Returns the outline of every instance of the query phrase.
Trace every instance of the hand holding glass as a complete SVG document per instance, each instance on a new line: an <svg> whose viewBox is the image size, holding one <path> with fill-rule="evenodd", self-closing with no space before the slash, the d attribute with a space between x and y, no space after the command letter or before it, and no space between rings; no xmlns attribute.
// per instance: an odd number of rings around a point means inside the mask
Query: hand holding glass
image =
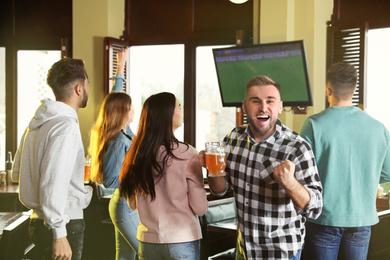
<svg viewBox="0 0 390 260"><path fill-rule="evenodd" d="M209 177L214 177L225 176L226 159L225 150L225 144L222 142L206 142L205 147L206 166L209 172Z"/></svg>

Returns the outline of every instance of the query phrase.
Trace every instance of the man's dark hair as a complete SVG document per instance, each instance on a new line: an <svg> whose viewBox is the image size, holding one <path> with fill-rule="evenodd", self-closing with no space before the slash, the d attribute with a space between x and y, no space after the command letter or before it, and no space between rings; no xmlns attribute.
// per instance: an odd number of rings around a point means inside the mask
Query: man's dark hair
<svg viewBox="0 0 390 260"><path fill-rule="evenodd" d="M79 59L63 58L57 62L52 65L48 72L47 79L47 83L51 88L57 100L67 100L71 95L73 90L74 84L72 83L80 84L84 85L84 81L88 78L84 65L83 61Z"/></svg>
<svg viewBox="0 0 390 260"><path fill-rule="evenodd" d="M357 76L357 71L353 65L348 63L343 63L339 62L339 63L332 64L329 68L327 72L326 79L326 83L329 84L332 91L337 99L343 99L350 98L353 94L355 90L357 82L358 74Z"/></svg>

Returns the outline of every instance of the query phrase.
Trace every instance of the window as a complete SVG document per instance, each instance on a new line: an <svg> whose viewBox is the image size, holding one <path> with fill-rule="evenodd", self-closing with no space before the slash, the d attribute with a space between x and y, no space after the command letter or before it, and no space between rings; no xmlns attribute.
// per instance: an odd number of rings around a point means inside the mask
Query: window
<svg viewBox="0 0 390 260"><path fill-rule="evenodd" d="M236 123L236 111L234 107L222 107L222 103L221 98L212 51L213 48L230 47L228 46L204 46L196 48L196 89L197 93L196 118L196 147L198 151L203 150L206 141L222 141L226 134L234 128Z"/></svg>
<svg viewBox="0 0 390 260"><path fill-rule="evenodd" d="M140 115L144 101L151 95L161 92L169 92L175 95L180 102L182 107L184 107L184 45L180 44L172 45L160 45L134 46L130 47L128 63L129 67L129 79L130 77L129 91L135 111L133 122L130 126L135 134L137 132ZM183 141L184 137L184 127L182 126L176 130L175 135L178 140Z"/></svg>
<svg viewBox="0 0 390 260"><path fill-rule="evenodd" d="M387 75L390 69L390 51L388 47L390 46L390 28L384 28L380 29L376 29L368 30L367 51L367 82L365 111L372 116L384 124L390 132L390 120L389 116L390 112L390 108L388 104L388 98L390 95L390 83Z"/></svg>
<svg viewBox="0 0 390 260"><path fill-rule="evenodd" d="M389 116L390 112L390 108L388 104L388 98L390 95L390 83L387 78L388 71L390 70L390 51L388 47L390 44L390 28L383 28L379 29L368 30L367 45L367 83L366 96L365 111L373 117L384 124L390 132L390 120ZM390 183L382 184L381 185L384 189L384 193L388 193L390 189Z"/></svg>
<svg viewBox="0 0 390 260"><path fill-rule="evenodd" d="M47 74L52 64L61 59L61 51L18 51L17 55L18 65L17 71L18 79L17 77L18 87L17 102L18 106L17 113L17 139L18 145L24 131L34 114L42 99L48 98L55 100L54 94L50 88L46 83Z"/></svg>

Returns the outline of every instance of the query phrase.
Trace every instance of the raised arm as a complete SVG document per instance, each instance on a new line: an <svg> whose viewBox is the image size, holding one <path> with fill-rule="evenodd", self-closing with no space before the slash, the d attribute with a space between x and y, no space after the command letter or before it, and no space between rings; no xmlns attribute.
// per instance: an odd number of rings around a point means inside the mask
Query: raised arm
<svg viewBox="0 0 390 260"><path fill-rule="evenodd" d="M294 175L295 171L295 166L290 160L285 160L278 165L274 169L274 176L277 181L283 186L289 196L293 201L294 205L303 210L309 202L310 198L309 192L305 189L303 185L298 182Z"/></svg>
<svg viewBox="0 0 390 260"><path fill-rule="evenodd" d="M322 211L323 202L322 193L322 185L320 180L314 155L308 143L304 141L303 142L295 156L290 154L289 158L278 165L274 167L274 178L285 188L286 192L292 200L298 212L306 217L313 219L318 218Z"/></svg>
<svg viewBox="0 0 390 260"><path fill-rule="evenodd" d="M124 68L126 64L128 55L129 48L126 48L118 52L116 56L117 56L117 61L118 65L117 68L116 75L119 73L124 73Z"/></svg>
<svg viewBox="0 0 390 260"><path fill-rule="evenodd" d="M116 58L117 56L117 68L114 79L113 86L111 92L122 92L123 90L123 85L125 80L124 77L124 68L126 64L128 56L128 52L129 48L125 48L117 53Z"/></svg>

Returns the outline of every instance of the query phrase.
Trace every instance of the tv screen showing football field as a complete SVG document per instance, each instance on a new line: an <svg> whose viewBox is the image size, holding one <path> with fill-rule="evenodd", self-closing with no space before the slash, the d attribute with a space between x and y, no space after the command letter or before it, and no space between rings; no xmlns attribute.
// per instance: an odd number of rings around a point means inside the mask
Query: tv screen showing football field
<svg viewBox="0 0 390 260"><path fill-rule="evenodd" d="M216 67L219 84L223 106L236 106L240 107L245 97L245 87L247 82L254 76L264 75L269 77L281 85L281 98L285 106L308 106L312 105L312 101L304 45L303 41L294 41L292 42L286 42L235 47L219 49L213 49L214 60Z"/></svg>

